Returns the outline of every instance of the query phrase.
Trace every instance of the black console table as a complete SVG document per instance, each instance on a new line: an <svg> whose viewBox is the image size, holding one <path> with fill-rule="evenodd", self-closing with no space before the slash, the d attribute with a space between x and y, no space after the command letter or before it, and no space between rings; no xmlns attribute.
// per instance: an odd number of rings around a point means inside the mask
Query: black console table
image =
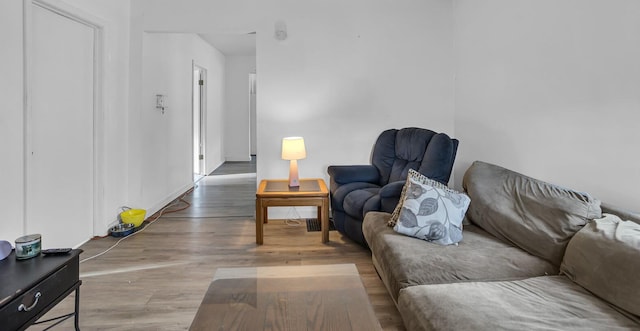
<svg viewBox="0 0 640 331"><path fill-rule="evenodd" d="M73 313L59 317L61 321L73 316L75 320L75 329L79 330L78 322L79 304L79 288L82 282L79 278L79 255L83 250L76 249L67 254L46 256L42 254L36 257L25 260L16 260L15 252L0 262L0 329L5 330L23 330L33 324L37 324L39 319L58 303L68 296L71 292L75 291L75 308Z"/></svg>

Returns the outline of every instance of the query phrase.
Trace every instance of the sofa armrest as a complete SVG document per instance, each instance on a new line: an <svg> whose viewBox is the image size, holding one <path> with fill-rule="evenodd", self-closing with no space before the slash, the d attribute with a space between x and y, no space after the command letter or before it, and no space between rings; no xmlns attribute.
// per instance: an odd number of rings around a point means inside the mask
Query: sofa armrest
<svg viewBox="0 0 640 331"><path fill-rule="evenodd" d="M379 173L376 167L372 165L334 165L328 167L328 173L331 178L331 181L337 184L343 184L355 182L364 182L378 184L379 182Z"/></svg>

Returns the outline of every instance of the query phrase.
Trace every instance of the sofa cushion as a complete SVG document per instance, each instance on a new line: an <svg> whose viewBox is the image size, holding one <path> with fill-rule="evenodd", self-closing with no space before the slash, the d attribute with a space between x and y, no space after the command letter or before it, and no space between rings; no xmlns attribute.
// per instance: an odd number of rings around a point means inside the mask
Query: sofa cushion
<svg viewBox="0 0 640 331"><path fill-rule="evenodd" d="M574 236L569 243L561 267L561 271L578 284L607 301L640 317L640 224L629 221L623 221L616 215L605 214L604 218L595 220L589 223Z"/></svg>
<svg viewBox="0 0 640 331"><path fill-rule="evenodd" d="M363 223L363 232L371 250L373 259L380 276L395 301L401 288L414 285L462 282L477 280L506 280L550 274L558 274L558 268L548 262L496 238L474 225L466 226L464 238L457 246L444 246L431 244L421 240L398 234L386 224L390 217L390 213L370 212L365 216Z"/></svg>
<svg viewBox="0 0 640 331"><path fill-rule="evenodd" d="M411 170L405 186L407 187L401 209L399 219L394 228L396 232L416 238L443 245L457 244L462 238L462 221L470 201L469 197L463 194L447 188L441 188L442 184L435 186L421 183L412 178L418 172Z"/></svg>
<svg viewBox="0 0 640 331"><path fill-rule="evenodd" d="M476 161L467 171L463 179L463 186L472 201L466 216L472 221L493 235L517 246L532 254L545 259L559 266L562 260L566 246L573 235L585 225L588 220L601 217L600 201L585 193L578 192L541 181L492 164Z"/></svg>
<svg viewBox="0 0 640 331"><path fill-rule="evenodd" d="M589 330L637 330L640 326L638 320L621 313L606 302L594 296L586 290L563 276L544 276L515 281L493 282L478 282L417 286L403 289L398 300L398 309L408 330L574 330L578 331Z"/></svg>

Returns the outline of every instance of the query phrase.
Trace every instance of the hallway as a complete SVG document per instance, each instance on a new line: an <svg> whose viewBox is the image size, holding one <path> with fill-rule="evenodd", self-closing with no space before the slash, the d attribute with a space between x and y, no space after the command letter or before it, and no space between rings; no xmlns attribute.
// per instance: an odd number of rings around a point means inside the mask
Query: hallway
<svg viewBox="0 0 640 331"><path fill-rule="evenodd" d="M80 327L84 330L187 330L202 300L216 269L220 267L303 265L346 263L356 264L379 321L385 330L403 330L402 322L393 302L373 268L369 251L343 237L336 231L330 231L330 243L321 244L320 232L307 232L305 225L289 226L282 221L272 220L265 227L265 243L262 247L255 244L255 230L254 205L256 182L255 173L245 173L245 169L204 177L184 199L192 206L177 212L167 213L134 235L128 237L104 255L88 260L87 259L106 250L117 242L118 238L108 237L90 241L81 247L85 252L81 255L80 276L83 282L81 289ZM57 316L71 311L73 306L73 294L50 312L45 318ZM57 327L63 330L72 328L73 322L68 320ZM185 201L167 208L167 212L185 207Z"/></svg>

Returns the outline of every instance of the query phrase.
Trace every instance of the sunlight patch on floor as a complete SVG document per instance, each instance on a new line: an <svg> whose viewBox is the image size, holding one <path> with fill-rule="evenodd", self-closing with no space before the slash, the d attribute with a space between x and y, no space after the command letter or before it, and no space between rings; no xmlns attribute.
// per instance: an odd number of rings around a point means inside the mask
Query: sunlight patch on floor
<svg viewBox="0 0 640 331"><path fill-rule="evenodd" d="M246 183L247 180L256 180L256 173L242 173L240 174L231 174L223 175L207 176L198 182L198 185L222 185L220 184L231 185L241 183Z"/></svg>
<svg viewBox="0 0 640 331"><path fill-rule="evenodd" d="M131 267L123 268L101 271L88 272L80 274L80 279L85 278L116 274L132 272L146 270L157 269L177 266L187 264L190 262L174 262L172 263L157 263L145 265L140 265Z"/></svg>

